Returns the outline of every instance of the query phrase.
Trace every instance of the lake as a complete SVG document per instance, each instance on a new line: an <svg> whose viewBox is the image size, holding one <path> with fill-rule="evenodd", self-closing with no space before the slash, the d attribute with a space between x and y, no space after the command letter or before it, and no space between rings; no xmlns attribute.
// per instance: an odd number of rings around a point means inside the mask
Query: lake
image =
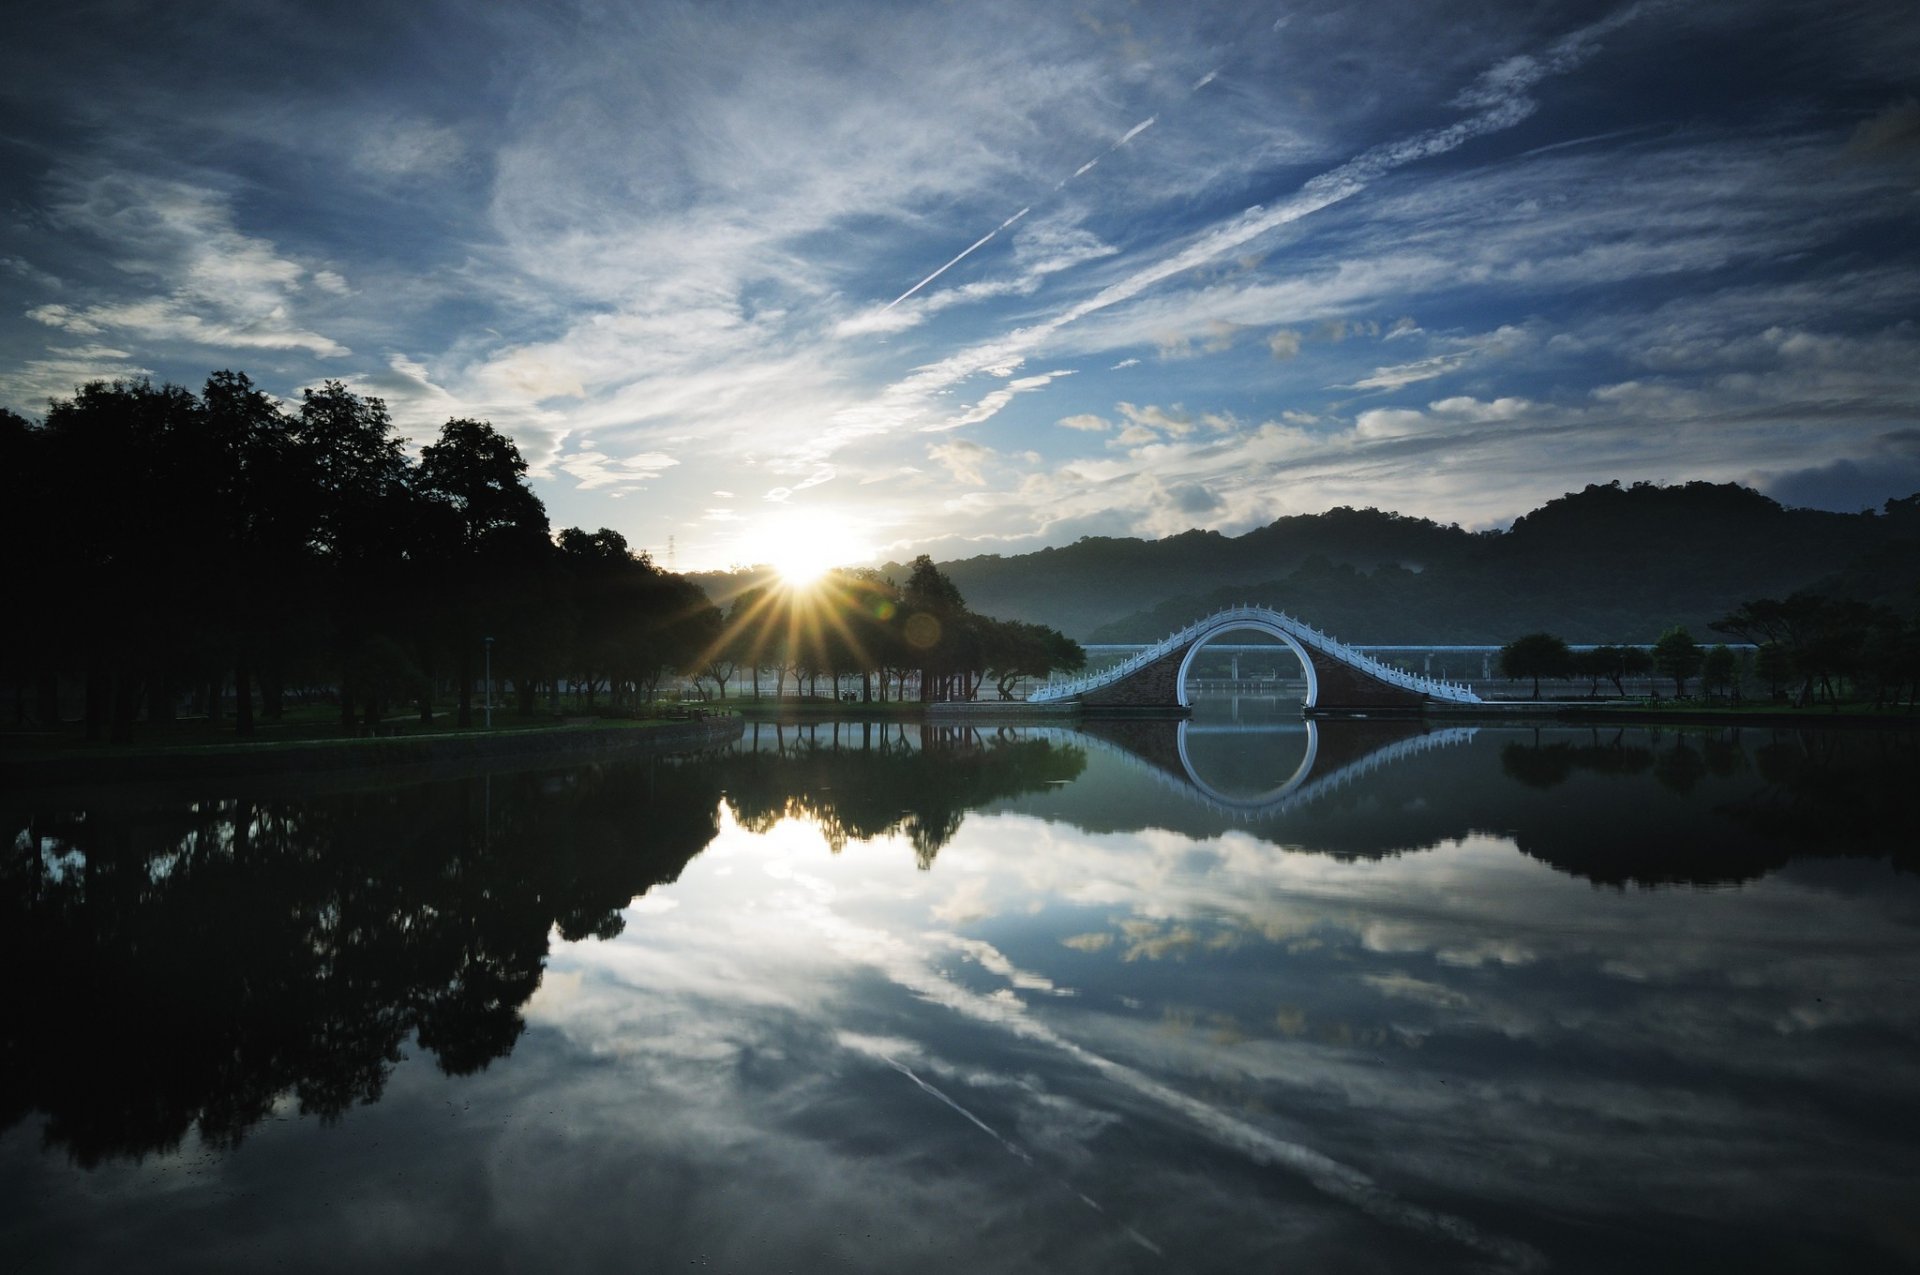
<svg viewBox="0 0 1920 1275"><path fill-rule="evenodd" d="M1191 722L1113 721L1065 726L750 725L738 746L699 756L470 777L417 787L264 785L2 797L9 840L0 876L0 946L11 979L0 1078L0 1249L11 1272L137 1270L1315 1271L1912 1270L1920 1260L1920 746L1911 732L1301 722L1297 700L1204 700Z"/></svg>

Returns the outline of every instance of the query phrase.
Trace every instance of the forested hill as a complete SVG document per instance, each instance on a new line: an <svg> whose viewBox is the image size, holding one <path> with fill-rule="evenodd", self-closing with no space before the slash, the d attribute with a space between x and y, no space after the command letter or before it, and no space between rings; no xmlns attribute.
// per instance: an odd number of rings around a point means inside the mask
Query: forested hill
<svg viewBox="0 0 1920 1275"><path fill-rule="evenodd" d="M1029 619L1084 637L1122 617L1215 586L1261 584L1317 556L1370 568L1382 564L1404 564L1419 570L1466 560L1477 537L1456 527L1398 514L1341 507L1316 515L1290 516L1236 538L1198 529L1158 540L1088 536L1071 545L1014 556L987 555L940 564L974 609L986 614ZM906 567L889 562L882 571L901 579Z"/></svg>
<svg viewBox="0 0 1920 1275"><path fill-rule="evenodd" d="M1752 597L1781 596L1822 581L1849 580L1849 591L1883 601L1907 601L1913 588L1901 569L1920 558L1920 495L1891 503L1884 513L1842 514L1786 507L1735 484L1691 483L1673 486L1608 484L1565 495L1520 518L1505 532L1472 533L1417 517L1348 508L1285 518L1236 538L1198 530L1155 541L1099 537L1019 556L984 556L939 564L975 611L1052 625L1084 641L1150 641L1222 605L1255 601L1279 607L1351 642L1505 642L1517 634L1544 628L1573 641L1648 641L1676 622L1705 635L1705 625ZM889 563L882 571L902 579L905 567Z"/></svg>

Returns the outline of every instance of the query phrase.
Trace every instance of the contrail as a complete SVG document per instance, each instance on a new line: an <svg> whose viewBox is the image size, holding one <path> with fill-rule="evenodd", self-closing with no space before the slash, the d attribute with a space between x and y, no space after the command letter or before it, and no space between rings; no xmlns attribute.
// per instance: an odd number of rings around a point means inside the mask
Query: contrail
<svg viewBox="0 0 1920 1275"><path fill-rule="evenodd" d="M919 291L959 262L983 246L1025 216L1030 210L1030 206L1023 208L909 289L882 308L882 312L890 310Z"/></svg>
<svg viewBox="0 0 1920 1275"><path fill-rule="evenodd" d="M1022 209L883 307L881 313L889 311L916 293L1032 211L1029 206ZM1081 165L1069 176L1056 184L1054 191L1058 191L1096 166L1101 159L1130 142L1155 124L1159 117L1155 114L1136 124L1099 155ZM1189 92L1197 91L1217 78L1217 69L1203 77L1190 88Z"/></svg>

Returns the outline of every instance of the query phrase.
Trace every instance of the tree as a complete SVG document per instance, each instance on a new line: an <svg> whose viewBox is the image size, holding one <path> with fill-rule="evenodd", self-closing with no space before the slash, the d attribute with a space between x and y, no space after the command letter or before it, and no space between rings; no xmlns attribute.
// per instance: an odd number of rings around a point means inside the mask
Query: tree
<svg viewBox="0 0 1920 1275"><path fill-rule="evenodd" d="M302 626L297 617L312 587L312 477L295 442L294 422L243 373L225 370L210 374L201 395L210 501L218 512L218 553L209 563L223 605L211 610L232 664L236 733L248 735L254 727L253 681L259 676L265 715L272 721L281 717L285 667Z"/></svg>
<svg viewBox="0 0 1920 1275"><path fill-rule="evenodd" d="M427 624L421 643L431 669L433 648L444 644L454 652L458 691L457 724L469 726L476 655L484 637L499 636L496 654L502 670L511 673L524 712L531 710L533 685L541 668L551 666L555 653L554 626L546 620L557 611L542 595L552 548L545 508L525 482L527 466L514 443L486 422L451 418L442 428L437 441L424 447L411 484L418 499L419 559L415 565L415 598L440 622ZM422 715L430 718L430 686Z"/></svg>
<svg viewBox="0 0 1920 1275"><path fill-rule="evenodd" d="M1650 655L1642 648L1609 644L1596 647L1580 654L1576 662L1581 672L1597 680L1603 678L1613 684L1617 695L1625 697L1624 682L1628 676L1644 673L1652 668Z"/></svg>
<svg viewBox="0 0 1920 1275"><path fill-rule="evenodd" d="M1499 653L1499 666L1503 677L1518 680L1532 679L1532 698L1540 698L1540 682L1542 678L1562 678L1571 675L1575 668L1572 653L1564 640L1549 633L1537 632L1525 635L1502 647Z"/></svg>
<svg viewBox="0 0 1920 1275"><path fill-rule="evenodd" d="M1705 653L1701 668L1701 687L1703 695L1711 700L1717 693L1737 701L1739 672L1738 661L1731 649L1723 644L1716 644Z"/></svg>
<svg viewBox="0 0 1920 1275"><path fill-rule="evenodd" d="M0 625L0 667L15 686L14 720L16 727L31 723L46 729L60 726L58 667L68 634L49 601L58 585L63 554L57 549L32 554L20 550L46 535L56 503L48 489L47 432L35 422L0 407L0 543L10 547L9 584L17 613L35 615L35 622L15 621Z"/></svg>
<svg viewBox="0 0 1920 1275"><path fill-rule="evenodd" d="M336 666L341 674L340 701L342 724L353 722L354 681L351 675L359 649L380 627L382 621L406 610L398 602L400 569L407 547L394 532L410 523L404 512L409 501L407 461L383 400L357 395L337 381L326 381L320 390L305 389L295 434L316 501L311 531L329 580Z"/></svg>
<svg viewBox="0 0 1920 1275"><path fill-rule="evenodd" d="M208 501L180 501L178 493L207 485L194 441L200 436L200 403L189 391L174 385L155 386L145 380L84 384L71 399L50 403L41 450L64 533L56 547L60 576L77 584L59 618L68 627L69 660L85 675L87 738L127 742L142 698L170 712L174 682L199 648L204 631L198 594L181 589L181 582L195 580L215 541Z"/></svg>
<svg viewBox="0 0 1920 1275"><path fill-rule="evenodd" d="M1085 654L1079 645L1055 630L1043 625L981 617L977 629L981 636L981 652L985 662L985 676L994 682L1001 701L1011 700L1014 685L1023 677L1043 678L1056 671L1071 671L1085 666Z"/></svg>
<svg viewBox="0 0 1920 1275"><path fill-rule="evenodd" d="M1655 669L1673 679L1677 698L1686 695L1686 682L1702 669L1705 656L1685 626L1674 626L1665 631L1656 642L1651 653Z"/></svg>
<svg viewBox="0 0 1920 1275"><path fill-rule="evenodd" d="M750 669L753 699L760 698L760 671L770 663L778 664L780 660L778 633L771 622L773 606L770 594L764 586L753 586L736 595L730 607L713 658L732 662Z"/></svg>
<svg viewBox="0 0 1920 1275"><path fill-rule="evenodd" d="M1768 684L1771 698L1778 700L1785 699L1784 687L1795 678L1796 672L1794 661L1788 647L1777 641L1766 641L1758 646L1755 656L1754 669L1755 675Z"/></svg>
<svg viewBox="0 0 1920 1275"><path fill-rule="evenodd" d="M961 593L949 578L938 569L927 554L917 556L908 580L902 591L902 635L921 667L921 700L955 698L954 680L973 644L961 622L967 611Z"/></svg>

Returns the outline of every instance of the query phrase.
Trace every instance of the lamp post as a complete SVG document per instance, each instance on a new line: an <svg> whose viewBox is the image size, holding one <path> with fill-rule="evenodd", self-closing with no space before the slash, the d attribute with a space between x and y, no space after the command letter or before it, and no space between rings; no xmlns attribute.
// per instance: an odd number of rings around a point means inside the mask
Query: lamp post
<svg viewBox="0 0 1920 1275"><path fill-rule="evenodd" d="M484 651L485 714L485 728L491 730L491 692L492 688L491 673L491 651L494 641L492 636L483 637Z"/></svg>

